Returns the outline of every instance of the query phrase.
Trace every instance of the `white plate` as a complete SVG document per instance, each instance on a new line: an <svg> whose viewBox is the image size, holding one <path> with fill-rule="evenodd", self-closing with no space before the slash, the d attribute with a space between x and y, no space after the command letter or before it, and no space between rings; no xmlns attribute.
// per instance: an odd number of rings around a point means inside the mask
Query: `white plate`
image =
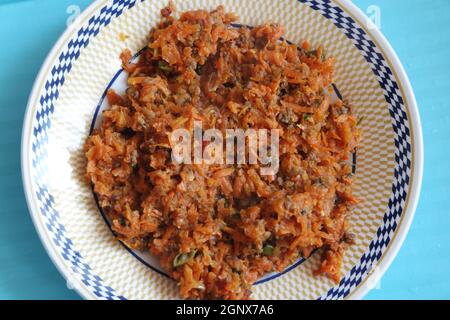
<svg viewBox="0 0 450 320"><path fill-rule="evenodd" d="M85 162L82 147L102 103L106 87L121 87L119 53L127 47L136 53L145 46L149 29L159 21L159 11L167 2L158 0L99 0L92 4L62 36L46 59L31 93L23 126L22 147L22 174L28 205L36 228L49 255L62 274L83 297L89 299L178 299L176 283L158 271L157 263L148 255L128 250L116 241L98 209L90 187L84 179ZM355 195L364 200L350 220L351 229L357 234L356 244L349 249L344 258L342 281L337 285L324 277L312 277L312 271L317 261L316 256L293 266L281 274L271 274L254 287L253 299L322 299L361 298L388 268L399 249L410 227L419 196L423 169L423 146L420 120L413 92L402 65L386 40L364 15L350 1L299 0L245 0L191 0L174 2L178 11L202 8L212 9L221 4L239 15L241 24L254 25L269 21L281 22L286 28L285 38L293 42L309 39L313 45L324 45L328 54L337 58L335 83L344 97L352 102L358 117L364 117L362 145L357 150ZM122 34L129 36L124 42Z"/></svg>

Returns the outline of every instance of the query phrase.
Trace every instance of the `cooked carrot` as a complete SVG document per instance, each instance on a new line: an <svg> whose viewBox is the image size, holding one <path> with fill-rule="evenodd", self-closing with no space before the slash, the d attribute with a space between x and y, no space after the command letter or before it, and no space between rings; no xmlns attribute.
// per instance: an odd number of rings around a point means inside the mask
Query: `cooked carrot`
<svg viewBox="0 0 450 320"><path fill-rule="evenodd" d="M90 135L85 144L87 176L94 186L100 204L108 215L118 239L133 249L147 250L158 258L161 266L178 282L181 297L189 299L249 299L253 282L271 270L282 271L300 256L307 257L316 249L322 249L323 254L318 272L338 282L343 255L349 243L347 218L353 205L358 202L352 194L351 167L345 162L358 144L359 132L350 106L342 101L332 102L330 95L335 59L323 57L324 48L313 50L308 42L303 42L299 48L280 39L285 29L278 24L266 24L252 28L235 28L230 25L237 18L220 7L210 12L202 10L181 13L179 20L172 16L176 8L169 6L161 11L162 21L150 32L148 47L136 63L131 63L132 54L128 49L121 54L123 68L129 73L126 93L122 97L110 89L107 94L110 107L104 112L101 126ZM169 137L171 130L182 128L192 131L195 121L202 121L203 128L234 129L238 128L279 129L280 171L271 176L260 176L260 164L243 164L238 165L176 164L171 161L172 146Z"/></svg>

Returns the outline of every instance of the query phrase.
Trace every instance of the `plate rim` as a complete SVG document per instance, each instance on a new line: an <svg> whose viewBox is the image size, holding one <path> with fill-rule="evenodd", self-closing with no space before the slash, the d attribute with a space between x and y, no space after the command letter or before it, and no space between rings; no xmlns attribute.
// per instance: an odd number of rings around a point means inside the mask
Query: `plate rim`
<svg viewBox="0 0 450 320"><path fill-rule="evenodd" d="M405 107L409 114L412 127L412 140L414 147L412 153L414 160L411 172L414 178L410 187L409 202L403 213L403 219L381 258L376 263L379 272L368 274L365 280L353 289L345 299L361 299L372 289L368 280L372 283L377 283L388 269L397 255L407 235L414 218L420 196L423 176L424 157L423 146L423 136L420 115L414 92L409 79L403 66L395 51L381 31L377 28L373 27L367 30L362 22L371 23L367 16L354 4L348 0L332 0L339 6L346 9L365 30L370 37L375 39L385 55L386 60L391 63L399 82L404 87L403 94L406 101ZM22 128L21 147L21 163L22 183L29 213L42 244L51 260L65 280L69 286L69 281L74 280L78 283L70 283L75 291L84 299L98 299L77 277L71 277L72 270L62 261L60 254L56 251L47 231L42 223L38 218L39 214L39 207L36 202L35 194L31 180L29 148L31 133L33 129L32 122L35 112L35 103L40 93L40 85L45 81L47 74L46 72L55 60L61 46L66 42L67 38L74 34L77 29L69 26L63 32L47 55L34 82L28 100ZM90 4L79 16L75 22L77 26L80 25L103 5L109 4L110 0L97 0Z"/></svg>
<svg viewBox="0 0 450 320"><path fill-rule="evenodd" d="M47 231L41 222L38 217L40 213L36 201L31 178L30 166L31 158L29 155L29 147L34 113L35 106L34 102L38 99L40 91L40 84L44 83L47 75L46 72L49 68L59 52L60 47L66 42L67 38L74 34L77 29L66 25L65 29L50 50L41 66L33 84L28 100L23 123L21 142L21 164L22 182L29 213L42 244L46 252L61 275L66 282L67 286L71 285L75 291L81 297L88 300L96 300L97 297L76 277L71 277L71 270L65 265L50 239ZM72 24L81 26L84 21L98 10L100 4L106 4L111 0L96 0L87 7L77 18ZM78 283L72 283L73 279Z"/></svg>
<svg viewBox="0 0 450 320"><path fill-rule="evenodd" d="M414 177L410 188L409 203L403 214L403 219L399 225L397 230L390 242L388 247L376 264L379 270L379 272L369 274L366 278L364 283L359 284L346 298L357 300L361 299L374 288L367 282L370 280L372 284L379 282L396 257L407 236L414 218L421 192L423 173L424 160L423 143L423 135L420 114L418 107L416 98L411 83L404 67L396 52L379 28L375 26L362 10L349 0L333 0L338 4L348 9L350 13L354 14L354 18L371 37L375 38L386 56L386 60L392 64L393 70L398 78L399 83L403 85L403 93L406 99L405 108L409 113L410 119L412 126L412 140L413 150L412 154L414 161L410 176ZM370 30L364 27L364 21L371 26Z"/></svg>

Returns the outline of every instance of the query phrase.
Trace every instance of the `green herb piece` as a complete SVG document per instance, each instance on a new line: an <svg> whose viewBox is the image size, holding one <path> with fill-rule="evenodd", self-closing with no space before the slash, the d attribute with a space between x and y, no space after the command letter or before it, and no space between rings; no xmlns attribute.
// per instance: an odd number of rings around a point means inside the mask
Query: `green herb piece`
<svg viewBox="0 0 450 320"><path fill-rule="evenodd" d="M173 261L173 265L175 268L183 265L194 258L197 252L197 248L189 253L180 253L176 255Z"/></svg>
<svg viewBox="0 0 450 320"><path fill-rule="evenodd" d="M303 116L303 120L306 121L308 121L312 118L312 114L308 113L305 113Z"/></svg>
<svg viewBox="0 0 450 320"><path fill-rule="evenodd" d="M158 63L158 68L164 72L172 72L173 70L171 66L165 61L161 60L159 60Z"/></svg>
<svg viewBox="0 0 450 320"><path fill-rule="evenodd" d="M267 256L271 256L273 253L274 247L271 245L266 245L263 249L263 255Z"/></svg>
<svg viewBox="0 0 450 320"><path fill-rule="evenodd" d="M193 259L194 257L195 259L195 256L198 250L196 249L192 250L189 254L189 260Z"/></svg>
<svg viewBox="0 0 450 320"><path fill-rule="evenodd" d="M189 255L185 253L180 253L176 255L173 261L173 265L175 268L180 266L186 263L189 259Z"/></svg>

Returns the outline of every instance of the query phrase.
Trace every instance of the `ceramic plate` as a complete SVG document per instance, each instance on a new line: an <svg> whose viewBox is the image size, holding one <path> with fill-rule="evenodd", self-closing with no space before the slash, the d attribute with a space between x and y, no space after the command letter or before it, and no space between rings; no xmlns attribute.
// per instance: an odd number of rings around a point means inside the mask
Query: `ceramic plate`
<svg viewBox="0 0 450 320"><path fill-rule="evenodd" d="M159 11L168 2L157 0L100 0L93 3L67 30L56 44L44 63L31 94L24 122L22 144L22 169L24 186L31 215L47 252L62 274L83 297L89 299L177 299L177 284L164 274L150 255L129 251L116 240L98 207L90 186L85 179L85 161L83 145L88 134L98 121L97 117L105 106L104 97L106 88L123 89L126 75L121 69L119 54L127 47L137 54L145 47L147 33L159 20ZM383 36L353 4L346 0L244 0L182 0L174 2L178 12L193 9L212 9L219 5L239 15L239 23L251 26L273 21L282 23L286 29L285 39L297 43L308 38L313 46L324 45L328 54L337 58L334 85L344 97L351 102L358 117L362 119L362 142L354 157L356 173L354 192L357 197L363 199L350 220L351 230L357 235L356 244L347 251L343 263L343 278L338 285L324 277L313 277L312 272L318 262L317 256L296 263L282 273L268 275L255 284L252 297L256 299L326 299L361 298L387 269L401 246L413 218L420 190L423 159L421 126L414 95L401 63Z"/></svg>

